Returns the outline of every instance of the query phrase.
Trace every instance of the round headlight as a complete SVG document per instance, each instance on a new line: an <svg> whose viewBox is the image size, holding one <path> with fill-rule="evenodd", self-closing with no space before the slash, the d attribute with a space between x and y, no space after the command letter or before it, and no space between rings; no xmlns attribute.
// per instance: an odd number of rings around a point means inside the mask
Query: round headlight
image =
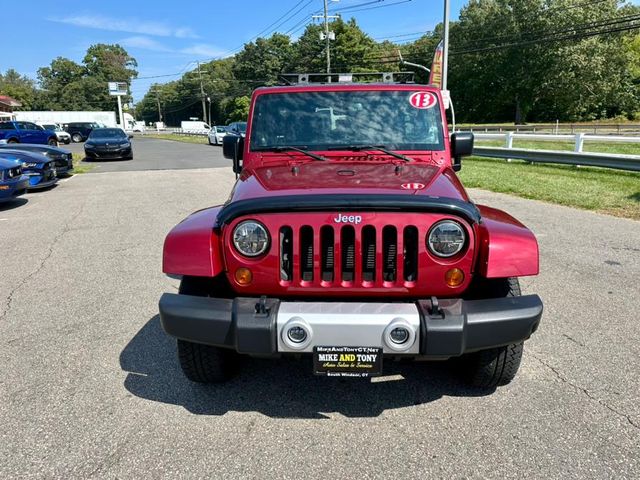
<svg viewBox="0 0 640 480"><path fill-rule="evenodd" d="M240 254L249 257L255 257L261 255L268 249L269 243L269 236L265 227L258 222L249 220L239 223L235 228L233 232L233 242L235 247Z"/></svg>
<svg viewBox="0 0 640 480"><path fill-rule="evenodd" d="M464 228L458 223L450 220L445 220L435 224L431 229L427 238L427 245L429 250L434 254L440 257L450 257L459 253L464 247L466 240L466 236Z"/></svg>

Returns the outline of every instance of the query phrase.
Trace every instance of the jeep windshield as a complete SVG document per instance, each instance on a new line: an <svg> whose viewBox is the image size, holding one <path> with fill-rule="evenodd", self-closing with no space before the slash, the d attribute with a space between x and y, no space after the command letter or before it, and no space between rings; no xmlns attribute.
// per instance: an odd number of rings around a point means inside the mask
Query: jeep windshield
<svg viewBox="0 0 640 480"><path fill-rule="evenodd" d="M280 146L304 146L304 150L338 150L342 147L351 151L359 146L382 146L388 150L413 151L444 151L444 136L440 109L434 95L430 97L432 101L427 104L415 103L416 92L405 90L374 90L370 91L327 91L265 94L258 97L255 104L251 134L251 151L273 151Z"/></svg>

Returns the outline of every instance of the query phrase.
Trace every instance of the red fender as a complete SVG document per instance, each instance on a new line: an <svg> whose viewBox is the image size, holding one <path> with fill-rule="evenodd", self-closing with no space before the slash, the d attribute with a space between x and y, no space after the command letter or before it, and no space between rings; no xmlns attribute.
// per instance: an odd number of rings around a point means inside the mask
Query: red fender
<svg viewBox="0 0 640 480"><path fill-rule="evenodd" d="M221 251L221 239L218 231L214 231L213 226L221 207L212 207L194 213L173 228L165 239L163 251L163 272L167 274L209 277L214 277L224 270L223 257Z"/></svg>
<svg viewBox="0 0 640 480"><path fill-rule="evenodd" d="M482 222L478 227L479 240L477 243L479 248L478 267L479 274L487 278L502 278L537 275L539 271L539 254L537 241L533 233L526 227L514 218L502 211L482 205L478 205L482 218Z"/></svg>

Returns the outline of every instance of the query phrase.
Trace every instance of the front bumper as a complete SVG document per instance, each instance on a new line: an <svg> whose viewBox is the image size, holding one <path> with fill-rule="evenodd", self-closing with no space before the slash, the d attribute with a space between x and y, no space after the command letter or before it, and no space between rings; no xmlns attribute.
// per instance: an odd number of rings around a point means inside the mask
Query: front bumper
<svg viewBox="0 0 640 480"><path fill-rule="evenodd" d="M26 193L27 189L29 185L29 181L27 177L23 176L15 178L15 180L12 180L0 182L0 202L9 201L13 199Z"/></svg>
<svg viewBox="0 0 640 480"><path fill-rule="evenodd" d="M85 148L85 157L92 159L123 159L128 158L132 156L132 147L110 150L88 149Z"/></svg>
<svg viewBox="0 0 640 480"><path fill-rule="evenodd" d="M28 178L28 183L27 190L35 190L44 189L52 186L57 183L58 179L57 175L55 170L47 170L49 171L29 172L25 172L25 174Z"/></svg>
<svg viewBox="0 0 640 480"><path fill-rule="evenodd" d="M69 134L63 133L56 133L56 135L58 142L66 144L70 144L71 140L71 136Z"/></svg>
<svg viewBox="0 0 640 480"><path fill-rule="evenodd" d="M224 299L191 296L165 293L161 298L159 305L161 323L167 334L183 340L232 349L244 354L270 356L295 352L283 345L283 323L301 318L311 326L312 340L300 353L309 353L314 346L357 346L384 347L384 354L442 359L458 356L475 351L526 341L538 327L543 309L542 300L536 295L469 301L458 299L440 299L438 309L433 309L431 299L413 303L395 303L383 304L388 311L397 306L403 321L407 315L406 306L413 306L416 314L415 344L404 352L388 350L382 335L376 333L385 331L386 324L372 336L372 329L380 328L374 321L361 323L348 319L344 312L334 312L333 327L327 325L332 313L326 313L323 321L292 312L305 302L286 302L275 299L242 298ZM366 310L367 303L353 304L355 312ZM390 314L388 323L399 320L397 316ZM415 325L414 319L408 318L407 325ZM282 305L286 315L278 315ZM360 337L367 345L357 344ZM320 331L318 343L313 339ZM328 302L323 305L336 305Z"/></svg>
<svg viewBox="0 0 640 480"><path fill-rule="evenodd" d="M73 169L73 163L72 158L55 158L56 171L57 177L66 176L72 173Z"/></svg>

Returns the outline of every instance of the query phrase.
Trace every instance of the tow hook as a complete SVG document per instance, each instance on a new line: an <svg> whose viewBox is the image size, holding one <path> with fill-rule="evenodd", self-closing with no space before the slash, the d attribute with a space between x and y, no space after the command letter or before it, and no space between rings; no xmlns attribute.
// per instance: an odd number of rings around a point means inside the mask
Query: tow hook
<svg viewBox="0 0 640 480"><path fill-rule="evenodd" d="M439 306L439 302L436 296L431 296L430 300L431 304L431 306L428 311L430 317L444 318L444 313L440 307Z"/></svg>
<svg viewBox="0 0 640 480"><path fill-rule="evenodd" d="M261 296L257 304L256 302L255 309L255 315L257 316L264 317L268 317L270 312L270 310L267 306L266 302L267 298L266 296Z"/></svg>

